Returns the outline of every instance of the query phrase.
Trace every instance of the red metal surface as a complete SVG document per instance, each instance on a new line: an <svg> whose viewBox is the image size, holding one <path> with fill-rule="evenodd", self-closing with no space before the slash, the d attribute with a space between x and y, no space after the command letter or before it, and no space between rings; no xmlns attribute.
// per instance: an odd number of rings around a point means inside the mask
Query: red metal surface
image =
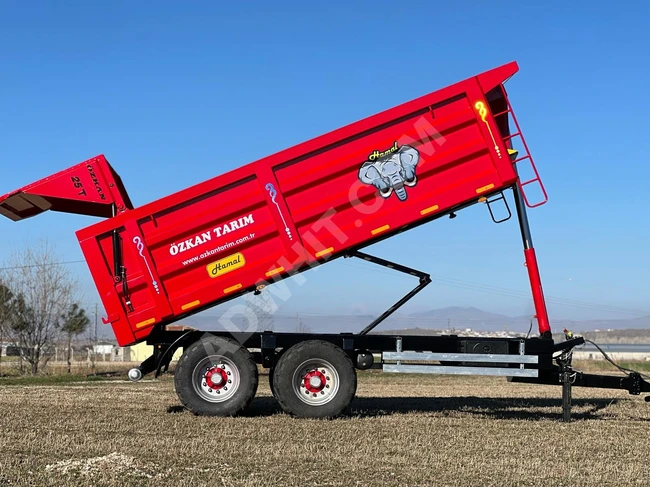
<svg viewBox="0 0 650 487"><path fill-rule="evenodd" d="M318 370L314 370L308 373L307 373L303 381L305 388L311 393L317 393L324 389L327 383L327 379L325 375ZM315 387L311 385L311 378L316 377L319 381L319 385Z"/></svg>
<svg viewBox="0 0 650 487"><path fill-rule="evenodd" d="M0 214L16 221L31 217L48 210L62 212L109 218L116 212L132 209L132 205L120 178L104 157L100 155L8 194L0 197Z"/></svg>
<svg viewBox="0 0 650 487"><path fill-rule="evenodd" d="M499 91L503 82L519 69L514 61L346 126L135 209L131 209L125 190L102 155L92 160L114 178L105 175L112 200L97 200L99 192L80 197L71 177L87 178L83 170L88 161L0 199L5 215L23 218L47 209L105 216L112 201L126 210L76 233L119 344L123 346L145 339L154 326L162 326L299 271L303 271L365 245L446 214L516 184L518 179L503 140L510 133L501 121L498 125L491 112L507 102ZM117 230L121 243L128 295L113 273L113 232ZM14 195L39 195L49 203L27 210L13 207ZM124 303L129 296L133 312Z"/></svg>
<svg viewBox="0 0 650 487"><path fill-rule="evenodd" d="M213 389L219 390L228 384L228 376L225 370L218 366L215 366L207 372L205 377L207 386Z"/></svg>
<svg viewBox="0 0 650 487"><path fill-rule="evenodd" d="M524 249L526 265L528 271L538 324L540 334L550 333L551 330L548 317L538 264L534 248Z"/></svg>

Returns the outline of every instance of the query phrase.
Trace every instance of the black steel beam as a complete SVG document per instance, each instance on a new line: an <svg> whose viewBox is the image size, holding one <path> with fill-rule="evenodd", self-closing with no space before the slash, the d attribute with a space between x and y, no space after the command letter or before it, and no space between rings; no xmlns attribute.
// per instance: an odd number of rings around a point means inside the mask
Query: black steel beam
<svg viewBox="0 0 650 487"><path fill-rule="evenodd" d="M577 387L597 388L627 390L631 394L636 395L650 391L650 385L639 373L633 373L623 376L588 374L575 371L572 374L572 386ZM509 382L532 383L551 385L563 385L561 373L558 369L541 375L537 378L512 377Z"/></svg>
<svg viewBox="0 0 650 487"><path fill-rule="evenodd" d="M351 251L347 257L356 257L375 264L417 277L419 278L419 284L403 297L362 330L358 335L366 335L377 326L417 294L429 284L431 283L430 275L424 272L396 263L358 251Z"/></svg>

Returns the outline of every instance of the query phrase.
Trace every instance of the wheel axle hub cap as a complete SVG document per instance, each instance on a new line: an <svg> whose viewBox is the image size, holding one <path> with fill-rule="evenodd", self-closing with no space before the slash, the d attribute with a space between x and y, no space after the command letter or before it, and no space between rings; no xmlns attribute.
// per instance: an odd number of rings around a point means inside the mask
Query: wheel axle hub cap
<svg viewBox="0 0 650 487"><path fill-rule="evenodd" d="M223 368L215 366L207 372L205 377L207 386L213 389L220 389L226 384L228 380L228 376L226 372Z"/></svg>
<svg viewBox="0 0 650 487"><path fill-rule="evenodd" d="M326 377L324 374L317 370L313 370L305 375L304 380L304 386L309 392L313 393L317 393L321 391L325 388L327 382Z"/></svg>

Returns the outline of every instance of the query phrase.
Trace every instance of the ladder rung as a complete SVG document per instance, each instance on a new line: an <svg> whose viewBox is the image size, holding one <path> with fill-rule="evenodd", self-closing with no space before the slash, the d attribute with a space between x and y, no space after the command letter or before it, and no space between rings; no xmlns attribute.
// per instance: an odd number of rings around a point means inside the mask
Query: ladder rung
<svg viewBox="0 0 650 487"><path fill-rule="evenodd" d="M522 187L526 185L530 184L534 182L541 182L541 180L539 177L535 177L537 178L534 178L524 182L520 182L520 184Z"/></svg>
<svg viewBox="0 0 650 487"><path fill-rule="evenodd" d="M507 113L512 113L512 111L509 107L508 109L499 113L493 115L493 117L497 117Z"/></svg>
<svg viewBox="0 0 650 487"><path fill-rule="evenodd" d="M523 160L527 159L531 159L532 158L528 155L526 155L514 160L513 163L514 164L515 164Z"/></svg>
<svg viewBox="0 0 650 487"><path fill-rule="evenodd" d="M521 136L521 133L519 132L514 133L516 134L512 134L505 137L503 137L504 142L505 141L517 136Z"/></svg>

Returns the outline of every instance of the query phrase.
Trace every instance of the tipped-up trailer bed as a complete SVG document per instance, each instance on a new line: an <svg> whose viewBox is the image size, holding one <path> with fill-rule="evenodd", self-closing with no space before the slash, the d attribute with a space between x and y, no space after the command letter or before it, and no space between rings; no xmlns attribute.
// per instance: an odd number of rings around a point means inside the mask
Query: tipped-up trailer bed
<svg viewBox="0 0 650 487"><path fill-rule="evenodd" d="M0 198L0 214L17 221L48 210L102 217L106 219L77 232L78 239L118 343L123 346L145 341L154 345L155 354L130 374L135 381L149 372L166 370L175 349L184 348L175 373L176 390L183 404L197 414L230 415L241 412L255 396L258 380L256 362L270 368L273 393L286 411L304 417L335 417L348 406L356 390L356 370L379 366L387 372L501 375L515 380L551 383L567 384L622 388L636 394L650 390L639 374L613 379L576 374L570 367L570 352L582 339L553 343L526 207L543 205L548 199L503 85L519 69L514 61L359 121L135 209L120 178L102 154ZM511 214L506 195L511 192L519 224L540 336L523 340L455 337L389 337L369 332L431 282L426 273L362 252L364 247L475 204L485 204L496 223L493 206L499 203ZM336 335L290 334L253 331L222 332L177 331L174 322L249 292L259 293L266 286L341 257L354 257L415 276L416 287L360 332ZM542 200L531 203L524 190L531 184L541 189ZM518 170L526 163L534 177L522 182Z"/></svg>

